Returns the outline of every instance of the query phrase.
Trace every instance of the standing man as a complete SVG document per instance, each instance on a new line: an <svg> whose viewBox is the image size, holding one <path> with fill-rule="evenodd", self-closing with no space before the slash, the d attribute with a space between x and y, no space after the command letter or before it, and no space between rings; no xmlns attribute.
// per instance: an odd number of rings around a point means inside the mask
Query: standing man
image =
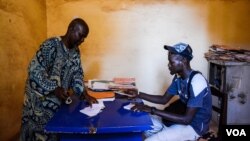
<svg viewBox="0 0 250 141"><path fill-rule="evenodd" d="M48 134L44 133L44 128L48 121L53 117L54 113L58 110L60 106L69 96L69 91L73 90L73 93L81 99L85 99L89 104L96 103L96 99L90 96L87 92L84 86L84 82L83 77L84 75L81 63L79 46L84 40L87 36L89 32L88 26L84 20L79 18L76 18L71 21L68 27L66 34L62 36L58 37L53 37L46 40L40 45L40 47L31 61L28 68L28 77L26 83L25 91L25 95L22 118L21 131L21 141L46 141L57 140L57 136L52 134Z"/></svg>
<svg viewBox="0 0 250 141"><path fill-rule="evenodd" d="M162 110L151 107L146 105L136 104L131 110L138 111L143 111L147 112L152 113L153 129L145 132L146 141L178 141L195 140L204 134L209 131L209 123L211 119L212 107L211 94L209 85L207 81L203 75L193 70L190 66L190 62L193 58L192 51L191 47L187 44L183 43L178 43L173 46L169 46L165 45L164 47L168 52L168 66L171 75L174 75L174 77L171 84L166 91L164 95L151 95L141 92L136 96L139 98L158 104L167 104L174 95L178 95L180 100L178 103L184 105L182 110L184 110L184 114L179 114L166 110ZM162 123L162 119L171 123L171 125ZM178 112L178 107L172 107Z"/></svg>

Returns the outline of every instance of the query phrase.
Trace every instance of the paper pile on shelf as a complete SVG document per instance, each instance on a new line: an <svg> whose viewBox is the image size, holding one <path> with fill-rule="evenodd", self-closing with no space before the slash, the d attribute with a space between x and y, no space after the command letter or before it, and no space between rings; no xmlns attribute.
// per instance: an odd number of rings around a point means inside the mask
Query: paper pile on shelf
<svg viewBox="0 0 250 141"><path fill-rule="evenodd" d="M209 60L216 60L231 61L248 62L250 62L250 50L238 49L231 49L233 48L228 46L222 45L213 45L209 47L209 51L208 52L204 54L206 59Z"/></svg>

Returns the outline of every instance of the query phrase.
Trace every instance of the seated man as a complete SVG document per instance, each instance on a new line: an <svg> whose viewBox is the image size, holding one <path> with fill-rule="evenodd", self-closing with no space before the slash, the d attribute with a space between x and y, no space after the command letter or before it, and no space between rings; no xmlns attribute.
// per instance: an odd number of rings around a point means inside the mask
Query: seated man
<svg viewBox="0 0 250 141"><path fill-rule="evenodd" d="M153 129L145 132L146 141L174 141L195 140L204 134L209 131L209 123L211 119L212 109L212 104L210 88L208 83L206 79L202 74L195 71L190 67L190 62L193 58L192 51L191 47L187 44L183 43L179 43L173 46L164 46L165 49L168 50L168 66L171 75L174 75L171 85L169 86L164 95L150 95L142 92L134 93L134 97L140 98L156 104L165 104L169 102L173 96L178 95L180 99L179 103L182 103L184 106L184 114L179 114L175 113L165 110L156 109L155 107L151 107L147 105L137 104L131 110L137 111L141 111L150 112L152 115ZM171 125L163 123L161 119L168 121ZM176 106L176 110L178 110Z"/></svg>

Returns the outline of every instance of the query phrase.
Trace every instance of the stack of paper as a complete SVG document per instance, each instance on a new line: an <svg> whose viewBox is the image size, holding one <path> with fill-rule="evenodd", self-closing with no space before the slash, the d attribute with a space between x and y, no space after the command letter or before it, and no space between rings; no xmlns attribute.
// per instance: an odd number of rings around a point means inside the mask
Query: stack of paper
<svg viewBox="0 0 250 141"><path fill-rule="evenodd" d="M111 83L109 86L110 89L113 90L126 89L136 89L137 87L133 85L127 84L121 84Z"/></svg>
<svg viewBox="0 0 250 141"><path fill-rule="evenodd" d="M136 89L136 85L135 78L131 77L116 77L113 79L113 83L110 83L109 88L113 90L126 89Z"/></svg>
<svg viewBox="0 0 250 141"><path fill-rule="evenodd" d="M107 80L101 80L97 79L89 80L88 83L88 88L94 91L107 91L111 90L128 89L136 89L136 85L135 78L131 77L115 77L114 79L113 77L113 81Z"/></svg>
<svg viewBox="0 0 250 141"><path fill-rule="evenodd" d="M135 78L131 77L115 77L114 79L113 77L113 82L116 84L130 85L134 85L135 87Z"/></svg>
<svg viewBox="0 0 250 141"><path fill-rule="evenodd" d="M234 47L223 45L218 45L214 44L209 47L209 51L204 54L204 57L208 60L218 60L227 61L231 61L238 62L236 61L243 62L250 62L250 50L241 49L237 49Z"/></svg>

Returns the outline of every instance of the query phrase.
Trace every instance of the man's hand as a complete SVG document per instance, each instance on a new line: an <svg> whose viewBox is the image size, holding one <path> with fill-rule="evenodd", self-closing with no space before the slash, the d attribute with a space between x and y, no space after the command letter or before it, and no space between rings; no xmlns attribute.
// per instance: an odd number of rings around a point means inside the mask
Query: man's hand
<svg viewBox="0 0 250 141"><path fill-rule="evenodd" d="M65 89L61 87L57 87L54 91L54 94L60 99L64 101L66 100L69 95L65 90Z"/></svg>
<svg viewBox="0 0 250 141"><path fill-rule="evenodd" d="M135 106L132 107L131 110L137 112L138 112L142 111L150 113L151 111L151 107L150 106L139 103L135 103Z"/></svg>
<svg viewBox="0 0 250 141"><path fill-rule="evenodd" d="M130 95L127 97L132 98L137 98L138 94L138 89L124 89L126 90L121 90L128 95Z"/></svg>

